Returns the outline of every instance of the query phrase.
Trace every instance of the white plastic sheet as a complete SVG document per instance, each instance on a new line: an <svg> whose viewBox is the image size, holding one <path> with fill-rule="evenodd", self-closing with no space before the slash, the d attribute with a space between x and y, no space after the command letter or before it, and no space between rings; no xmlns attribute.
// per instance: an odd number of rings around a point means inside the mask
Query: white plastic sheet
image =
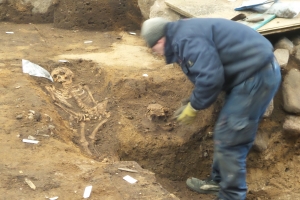
<svg viewBox="0 0 300 200"><path fill-rule="evenodd" d="M277 16L275 17L284 18L293 18L297 16L299 14L300 10L300 3L298 2L277 2L279 3L275 3L265 12L268 14L274 14Z"/></svg>
<svg viewBox="0 0 300 200"><path fill-rule="evenodd" d="M22 65L23 73L27 73L33 76L42 77L46 78L52 81L53 83L53 79L48 71L38 65L31 62L27 60L23 59L22 60Z"/></svg>
<svg viewBox="0 0 300 200"><path fill-rule="evenodd" d="M236 11L247 10L247 9L251 9L256 10L254 9L260 10L265 7L265 4L270 4L275 2L278 0L246 0L248 1L243 1L242 5L238 7L235 8Z"/></svg>

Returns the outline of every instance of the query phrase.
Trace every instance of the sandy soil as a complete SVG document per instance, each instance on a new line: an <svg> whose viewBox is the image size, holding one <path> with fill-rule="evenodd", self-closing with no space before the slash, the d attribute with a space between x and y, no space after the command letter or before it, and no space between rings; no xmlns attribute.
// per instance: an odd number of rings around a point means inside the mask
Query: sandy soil
<svg viewBox="0 0 300 200"><path fill-rule="evenodd" d="M179 125L171 119L173 113L180 105L180 101L189 96L192 86L176 65L165 65L163 58L152 54L138 35L132 35L127 32L102 32L75 30L65 30L54 28L52 24L23 24L1 23L0 30L1 49L0 74L1 93L0 106L2 113L0 117L1 129L0 173L2 178L0 185L1 199L40 199L57 196L61 199L81 199L85 187L93 184L93 191L90 199L210 199L214 196L196 194L185 187L185 179L191 176L204 178L209 175L213 152L212 143L212 132L214 123L222 101L222 95L215 104L205 111L200 112L196 122L188 127ZM268 149L263 152L252 151L249 156L248 167L249 199L300 199L299 189L299 175L296 168L299 163L299 140L282 132L282 125L285 115L282 109L281 93L277 94L275 101L275 109L273 115L262 123L260 131L267 139ZM66 90L61 83L52 82L45 78L31 76L22 72L22 58L39 65L50 72L63 66L73 72L72 82ZM121 167L137 170L138 173L128 173L138 180L134 186L121 179L129 172L117 170ZM47 87L67 94L65 99L70 106L58 99L53 99ZM92 96L84 96L79 102L73 88L88 91L83 86L88 86ZM39 144L28 144L21 141L30 136L35 137ZM36 187L35 191L25 182L25 178L31 180ZM89 109L96 106L100 112L92 115ZM82 143L83 134L88 143L87 149ZM79 115L90 118L83 123ZM90 138L94 130L96 134L94 140ZM292 59L290 66L297 66ZM5 34L10 30L15 34ZM63 59L69 62L58 62Z"/></svg>

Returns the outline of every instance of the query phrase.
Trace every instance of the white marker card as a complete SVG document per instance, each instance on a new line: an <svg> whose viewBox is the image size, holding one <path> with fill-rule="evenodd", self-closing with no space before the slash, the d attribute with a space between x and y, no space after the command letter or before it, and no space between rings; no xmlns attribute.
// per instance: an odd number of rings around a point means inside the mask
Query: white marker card
<svg viewBox="0 0 300 200"><path fill-rule="evenodd" d="M58 62L66 63L70 62L67 60L58 60Z"/></svg>
<svg viewBox="0 0 300 200"><path fill-rule="evenodd" d="M35 144L39 143L39 141L26 139L23 139L23 142L26 143L30 143Z"/></svg>
<svg viewBox="0 0 300 200"><path fill-rule="evenodd" d="M91 192L92 190L92 186L87 186L85 189L83 196L83 198L87 198L90 197Z"/></svg>
<svg viewBox="0 0 300 200"><path fill-rule="evenodd" d="M136 183L137 181L137 180L128 175L127 174L124 178L123 176L123 179L132 184Z"/></svg>

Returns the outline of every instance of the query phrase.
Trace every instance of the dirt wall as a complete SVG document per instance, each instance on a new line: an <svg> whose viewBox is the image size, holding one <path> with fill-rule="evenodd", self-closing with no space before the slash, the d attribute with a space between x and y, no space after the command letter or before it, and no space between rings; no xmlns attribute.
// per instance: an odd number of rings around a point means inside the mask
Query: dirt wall
<svg viewBox="0 0 300 200"><path fill-rule="evenodd" d="M60 28L66 28L70 29L78 27L95 30L96 29L107 31L112 30L118 30L122 29L129 30L134 30L139 29L142 17L137 4L137 1L115 0L105 0L97 1L99 0L83 1L61 0L57 5L54 14L54 26Z"/></svg>
<svg viewBox="0 0 300 200"><path fill-rule="evenodd" d="M2 0L0 3L0 21L4 21L20 23L53 23L54 27L66 29L84 29L105 31L120 30L130 31L139 30L142 19L142 15L138 5L137 0L132 0L128 1L124 0L102 0L100 1L96 0L84 1L62 0L29 0L25 1L19 0Z"/></svg>
<svg viewBox="0 0 300 200"><path fill-rule="evenodd" d="M4 0L0 1L0 21L6 21L18 23L52 23L53 21L54 7L54 3L50 0L46 1L42 0L29 1L15 0Z"/></svg>

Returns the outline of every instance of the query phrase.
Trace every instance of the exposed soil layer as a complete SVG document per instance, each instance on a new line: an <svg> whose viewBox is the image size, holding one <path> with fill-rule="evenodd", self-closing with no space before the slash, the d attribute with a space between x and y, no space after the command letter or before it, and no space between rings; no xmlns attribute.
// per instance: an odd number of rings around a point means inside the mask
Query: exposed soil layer
<svg viewBox="0 0 300 200"><path fill-rule="evenodd" d="M0 20L18 23L53 23L55 27L66 29L84 29L93 30L110 31L115 30L134 31L139 30L143 18L140 10L138 6L137 0L125 1L127 0L102 0L100 1L96 0L84 1L62 0L54 0L47 10L43 13L35 11L33 5L29 2L17 1L6 1L0 4Z"/></svg>
<svg viewBox="0 0 300 200"><path fill-rule="evenodd" d="M96 1L98 0L86 1L60 0L55 9L54 16L54 26L59 28L63 28L72 29L80 27L80 28L96 30L108 31L115 30L121 30L134 31L139 29L141 22L142 18L141 13L137 4L137 0L132 1L120 0L106 0Z"/></svg>
<svg viewBox="0 0 300 200"><path fill-rule="evenodd" d="M53 28L52 24L41 25L1 23L1 75L2 95L0 99L2 114L1 120L3 136L1 142L4 152L0 155L6 162L1 173L4 178L1 187L11 199L20 199L24 195L34 196L44 194L39 189L35 194L30 190L15 190L11 185L24 189L23 175L18 179L17 171L27 171L30 179L46 192L53 194L68 188L70 190L78 184L82 187L89 180L106 171L90 171L80 179L68 175L67 179L53 179L57 173L75 174L83 172L76 168L67 167L77 160L86 160L80 162L109 163L118 163L124 161L135 161L143 168L155 172L158 183L181 199L213 199L211 195L199 195L187 189L185 185L186 178L193 176L205 179L209 174L213 155L212 134L214 123L221 106L223 98L222 94L216 103L206 110L200 112L196 122L190 126L181 126L172 120L172 114L180 105L180 101L188 96L193 87L176 65L165 65L163 59L151 54L139 37L121 32L100 32L64 30ZM248 176L249 190L248 199L298 199L299 177L297 166L299 162L299 139L283 132L282 125L286 114L282 108L282 97L280 91L274 100L275 106L272 116L262 122L259 132L267 138L268 149L263 152L252 150L248 160ZM81 140L82 126L73 115L59 107L45 86L52 86L58 89L63 89L60 83L22 73L21 66L21 59L26 59L41 66L50 72L60 67L66 67L73 72L72 86L87 85L97 104L107 101L105 112L109 112L109 116L102 115L102 119L96 118L85 121L84 134L88 142L90 154L83 147ZM77 113L86 112L73 97L66 100L72 105L71 110ZM34 146L22 143L21 140L31 135L40 141L41 145ZM89 137L101 120L106 118L108 120L97 130L94 143ZM298 63L291 57L288 68L299 68ZM95 192L94 199L106 193L99 188ZM159 111L154 112L149 105L161 105ZM110 184L119 184L120 180L110 177ZM105 191L112 194L116 188L110 187ZM128 192L128 184L118 186ZM14 31L14 34L5 34L6 30ZM64 58L69 62L57 62ZM40 164L39 173L34 173ZM152 198L156 192L148 193ZM158 199L169 199L162 196ZM87 40L92 43L83 43ZM66 163L61 165L55 163ZM38 164L39 159L42 163Z"/></svg>
<svg viewBox="0 0 300 200"><path fill-rule="evenodd" d="M76 2L69 0L62 0L55 4L54 24L20 24L0 23L1 59L0 63L1 87L0 108L2 112L0 119L2 125L0 141L1 148L0 159L5 161L0 166L2 179L0 192L8 199L40 199L46 196L58 196L64 199L82 199L82 195L77 194L88 184L95 185L91 199L177 199L212 199L214 196L196 194L185 187L185 179L191 176L205 179L209 174L213 156L213 143L212 138L214 123L222 105L223 95L209 108L199 113L196 122L189 126L181 126L172 119L172 114L180 105L181 100L189 96L193 87L177 65L164 65L164 59L151 53L139 36L120 31L111 32L107 30L138 30L141 18L135 1L102 1ZM282 95L280 90L274 100L274 111L270 118L264 119L261 124L258 133L264 139L268 148L262 152L253 148L248 157L248 200L269 199L276 200L300 199L298 166L300 161L300 142L299 137L283 132L282 125L286 115L282 107ZM68 87L58 82L52 82L45 78L37 77L22 73L22 58L41 66L51 73L54 69L66 68L73 72L72 82ZM117 171L118 167L136 169L142 173L133 176L139 180L138 184L132 186L122 181L123 172ZM25 21L27 15L25 10L23 16L17 16L18 12L6 11L12 13L6 20ZM37 145L21 143L31 135L41 142ZM293 68L300 68L292 56L286 69L282 74ZM38 190L32 190L23 180L27 177L37 185ZM274 44L282 35L277 35L269 38ZM80 28L105 30L105 32L85 31ZM83 135L89 145L84 147ZM10 30L15 34L4 34ZM52 87L52 94L47 87ZM90 137L95 132L95 139ZM72 29L64 30L56 27ZM2 3L0 9L5 9Z"/></svg>
<svg viewBox="0 0 300 200"><path fill-rule="evenodd" d="M17 1L5 1L2 3L0 3L0 20L3 21L8 21L18 23L52 23L54 18L54 5L51 5L45 13L33 13L32 8L33 10L33 6L29 3L24 3L26 2L15 0Z"/></svg>

